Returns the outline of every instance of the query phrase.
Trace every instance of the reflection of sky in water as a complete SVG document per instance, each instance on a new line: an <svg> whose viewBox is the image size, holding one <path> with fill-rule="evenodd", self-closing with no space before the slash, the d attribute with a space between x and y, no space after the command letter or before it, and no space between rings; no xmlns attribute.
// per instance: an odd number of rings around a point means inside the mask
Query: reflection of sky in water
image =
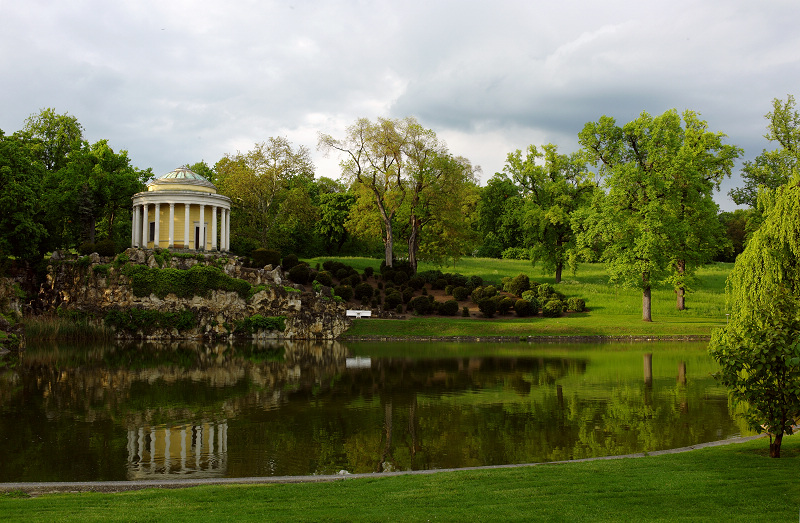
<svg viewBox="0 0 800 523"><path fill-rule="evenodd" d="M169 347L150 345L30 349L14 368L0 375L0 481L128 479L168 477L235 477L442 468L543 461L629 453L685 446L739 435L741 425L732 419L725 390L710 377L715 368L702 344L670 344L569 346L513 344L394 344L254 346L238 347L177 344ZM646 353L652 353L652 369L647 368Z"/></svg>

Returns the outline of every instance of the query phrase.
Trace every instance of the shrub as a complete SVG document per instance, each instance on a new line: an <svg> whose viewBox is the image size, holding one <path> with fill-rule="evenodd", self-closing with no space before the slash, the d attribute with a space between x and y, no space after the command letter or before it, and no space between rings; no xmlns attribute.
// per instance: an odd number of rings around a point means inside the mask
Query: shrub
<svg viewBox="0 0 800 523"><path fill-rule="evenodd" d="M471 289L474 289L483 285L483 281L481 277L476 275L473 275L468 278L466 286Z"/></svg>
<svg viewBox="0 0 800 523"><path fill-rule="evenodd" d="M567 300L567 309L576 312L581 312L585 311L585 301L581 298L576 297L572 297Z"/></svg>
<svg viewBox="0 0 800 523"><path fill-rule="evenodd" d="M453 299L444 302L439 306L438 313L443 316L455 316L459 309L459 305L457 301Z"/></svg>
<svg viewBox="0 0 800 523"><path fill-rule="evenodd" d="M501 252L501 256L503 259L524 260L529 260L530 258L529 250L521 247L510 247Z"/></svg>
<svg viewBox="0 0 800 523"><path fill-rule="evenodd" d="M561 316L564 310L564 303L560 300L550 300L545 303L542 308L543 316L548 317L557 317Z"/></svg>
<svg viewBox="0 0 800 523"><path fill-rule="evenodd" d="M332 286L332 278L330 273L326 271L320 271L315 276L315 280L324 286Z"/></svg>
<svg viewBox="0 0 800 523"><path fill-rule="evenodd" d="M95 247L94 252L97 252L100 256L107 257L113 257L116 253L116 247L114 241L111 239L105 239L96 243L94 247Z"/></svg>
<svg viewBox="0 0 800 523"><path fill-rule="evenodd" d="M467 299L470 295L469 291L466 287L462 286L458 286L453 289L452 294L453 298L457 301L463 301Z"/></svg>
<svg viewBox="0 0 800 523"><path fill-rule="evenodd" d="M419 290L423 288L425 284L425 280L421 277L419 275L415 275L408 280L407 285L415 290Z"/></svg>
<svg viewBox="0 0 800 523"><path fill-rule="evenodd" d="M336 269L334 274L339 281L342 281L348 278L350 274L349 270L343 267L340 267Z"/></svg>
<svg viewBox="0 0 800 523"><path fill-rule="evenodd" d="M462 317L468 317L470 316L469 309L466 305L462 309Z"/></svg>
<svg viewBox="0 0 800 523"><path fill-rule="evenodd" d="M432 289L437 290L444 290L447 285L447 280L443 278L439 278L432 283Z"/></svg>
<svg viewBox="0 0 800 523"><path fill-rule="evenodd" d="M285 256L284 255L282 263L282 267L284 271L288 271L299 263L298 257L294 254L289 254Z"/></svg>
<svg viewBox="0 0 800 523"><path fill-rule="evenodd" d="M473 302L479 303L481 299L494 297L497 293L497 290L494 286L490 285L485 287L477 287L472 291L471 296Z"/></svg>
<svg viewBox="0 0 800 523"><path fill-rule="evenodd" d="M364 268L364 275L368 278L373 276L374 272L374 268L370 266Z"/></svg>
<svg viewBox="0 0 800 523"><path fill-rule="evenodd" d="M257 314L247 318L237 321L235 325L235 330L251 334L255 332L265 330L270 331L274 330L282 332L285 330L285 317L281 316L273 317L267 317Z"/></svg>
<svg viewBox="0 0 800 523"><path fill-rule="evenodd" d="M228 276L219 268L211 266L196 265L187 270L167 268L163 269L152 268L142 265L125 265L122 269L122 273L130 279L134 295L140 297L155 294L162 298L172 292L178 297L209 296L212 290L234 291L245 299L250 295L251 286L248 282Z"/></svg>
<svg viewBox="0 0 800 523"><path fill-rule="evenodd" d="M530 280L528 276L524 274L520 274L512 278L505 279L504 284L504 290L515 296L521 296L522 293L530 289Z"/></svg>
<svg viewBox="0 0 800 523"><path fill-rule="evenodd" d="M411 300L414 295L414 290L409 287L407 287L402 290L403 303L407 304Z"/></svg>
<svg viewBox="0 0 800 523"><path fill-rule="evenodd" d="M467 277L461 274L448 274L444 275L444 276L448 283L454 287L465 286L467 285L468 279Z"/></svg>
<svg viewBox="0 0 800 523"><path fill-rule="evenodd" d="M514 304L514 300L512 298L505 296L499 296L499 295L495 297L496 301L497 313L501 315L506 315Z"/></svg>
<svg viewBox="0 0 800 523"><path fill-rule="evenodd" d="M537 293L539 298L544 302L556 293L550 284L545 283L539 285L537 289Z"/></svg>
<svg viewBox="0 0 800 523"><path fill-rule="evenodd" d="M309 266L305 263L299 263L291 268L288 273L289 278L292 282L297 283L303 285L307 283L309 279L310 274L310 270Z"/></svg>
<svg viewBox="0 0 800 523"><path fill-rule="evenodd" d="M532 301L536 300L538 295L535 291L531 290L525 290L521 295L521 299L523 299L528 301Z"/></svg>
<svg viewBox="0 0 800 523"><path fill-rule="evenodd" d="M478 303L479 311L485 316L483 317L492 318L496 311L496 307L495 302L492 298L482 298Z"/></svg>
<svg viewBox="0 0 800 523"><path fill-rule="evenodd" d="M373 287L369 283L364 282L357 284L354 288L354 295L355 299L360 301L369 300L373 297L374 291Z"/></svg>
<svg viewBox="0 0 800 523"><path fill-rule="evenodd" d="M454 287L451 285L449 284L445 287L444 292L445 290L445 295L452 296L453 291Z"/></svg>
<svg viewBox="0 0 800 523"><path fill-rule="evenodd" d="M393 279L393 282L398 285L400 285L404 284L408 282L409 278L408 274L402 271L395 271Z"/></svg>
<svg viewBox="0 0 800 523"><path fill-rule="evenodd" d="M419 315L424 315L430 313L431 309L431 303L427 296L418 296L411 299L408 303L408 308L412 310Z"/></svg>
<svg viewBox="0 0 800 523"><path fill-rule="evenodd" d="M530 301L520 298L515 302L514 307L517 316L522 317L535 316L538 312L538 307L534 309L534 305Z"/></svg>
<svg viewBox="0 0 800 523"><path fill-rule="evenodd" d="M403 300L402 295L396 291L392 291L386 295L384 302L384 306L386 310L395 309L398 305L402 304Z"/></svg>
<svg viewBox="0 0 800 523"><path fill-rule="evenodd" d="M351 300L354 292L352 287L348 285L339 285L334 287L334 291L335 295L341 298L346 302Z"/></svg>
<svg viewBox="0 0 800 523"><path fill-rule="evenodd" d="M250 254L253 267L262 268L268 265L271 265L273 269L280 266L280 252L272 249L259 248L253 250Z"/></svg>
<svg viewBox="0 0 800 523"><path fill-rule="evenodd" d="M106 264L100 264L92 267L92 271L96 274L101 274L105 276L109 274L110 265Z"/></svg>

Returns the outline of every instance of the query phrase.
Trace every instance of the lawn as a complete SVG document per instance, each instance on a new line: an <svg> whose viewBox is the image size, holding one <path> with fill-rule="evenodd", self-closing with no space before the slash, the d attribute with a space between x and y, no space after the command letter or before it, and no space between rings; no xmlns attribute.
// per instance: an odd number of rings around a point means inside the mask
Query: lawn
<svg viewBox="0 0 800 523"><path fill-rule="evenodd" d="M411 315L405 321L389 320L357 320L346 334L350 336L376 336L399 337L424 336L553 336L562 335L585 336L679 336L690 335L709 336L713 328L724 325L726 321L725 298L725 281L734 264L728 263L712 263L697 270L697 280L686 297L686 310L678 311L675 306L676 297L672 288L662 285L652 290L652 322L643 322L641 318L642 296L640 290L610 284L608 275L602 264L580 264L575 274L565 273L561 283L555 285L553 275L544 275L528 261L479 258L464 258L454 266L442 267L420 262L419 272L434 269L471 276L475 275L499 285L503 278L525 273L534 281L550 284L567 297L579 297L585 300L588 311L580 314L568 314L559 318L518 318L512 314L496 317L490 320L451 318L435 316L416 317ZM368 266L378 269L381 260L366 258L336 258L362 272ZM307 259L312 266L323 263L327 258Z"/></svg>
<svg viewBox="0 0 800 523"><path fill-rule="evenodd" d="M800 458L800 441L792 436L785 438L782 459L767 458L767 441L763 439L676 454L496 469L468 470L421 475L379 476L321 483L209 486L172 490L153 489L113 494L92 493L47 495L29 499L20 491L0 495L0 518L11 521L143 521L158 520L181 521L215 520L246 521L487 521L512 520L573 521L754 521L766 518L775 521L796 520L800 506L800 490L795 476Z"/></svg>

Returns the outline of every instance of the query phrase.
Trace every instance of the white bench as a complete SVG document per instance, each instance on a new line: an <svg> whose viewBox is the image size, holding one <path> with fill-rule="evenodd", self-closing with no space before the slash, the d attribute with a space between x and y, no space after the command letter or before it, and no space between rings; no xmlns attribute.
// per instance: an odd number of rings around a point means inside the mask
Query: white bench
<svg viewBox="0 0 800 523"><path fill-rule="evenodd" d="M369 310L347 310L346 312L346 316L349 317L361 318L364 317L370 317L371 315L371 311Z"/></svg>

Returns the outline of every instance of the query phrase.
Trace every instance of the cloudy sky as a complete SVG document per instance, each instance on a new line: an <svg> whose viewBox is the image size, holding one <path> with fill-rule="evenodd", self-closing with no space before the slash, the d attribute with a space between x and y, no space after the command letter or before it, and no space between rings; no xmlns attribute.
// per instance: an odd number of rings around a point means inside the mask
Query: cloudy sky
<svg viewBox="0 0 800 523"><path fill-rule="evenodd" d="M106 138L115 150L127 149L134 165L162 174L180 165L203 160L212 165L227 153L246 151L270 136L285 136L312 151L318 176L339 177L337 158L325 158L315 150L319 131L338 137L358 118L413 116L447 142L451 152L466 157L483 168L483 182L502 169L507 153L530 144L556 143L563 153L575 150L582 125L605 114L625 123L644 111L655 115L671 108L699 111L713 131L723 131L750 159L771 146L763 137L772 99L800 93L800 2L789 0L550 1L298 1L0 0L0 127L7 135L23 127L26 117L48 106L78 117L90 142ZM724 193L739 180L734 176L717 199L725 210L734 206Z"/></svg>

